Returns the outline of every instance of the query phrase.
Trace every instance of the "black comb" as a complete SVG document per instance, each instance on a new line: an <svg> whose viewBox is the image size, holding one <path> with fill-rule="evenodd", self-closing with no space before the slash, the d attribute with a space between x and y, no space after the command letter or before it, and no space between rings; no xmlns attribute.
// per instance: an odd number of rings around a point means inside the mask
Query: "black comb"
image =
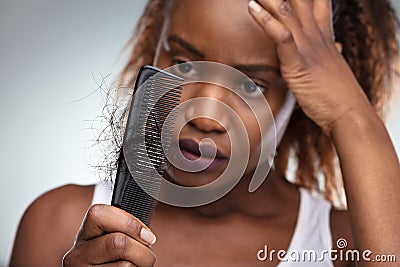
<svg viewBox="0 0 400 267"><path fill-rule="evenodd" d="M153 212L157 202L152 196L157 196L160 189L163 174L167 165L166 156L172 140L172 134L175 123L175 119L182 92L183 79L174 75L151 66L144 66L140 70L136 81L125 131L123 145L121 150L111 204L122 209L136 217L148 226L150 225ZM161 135L163 139L161 144Z"/></svg>

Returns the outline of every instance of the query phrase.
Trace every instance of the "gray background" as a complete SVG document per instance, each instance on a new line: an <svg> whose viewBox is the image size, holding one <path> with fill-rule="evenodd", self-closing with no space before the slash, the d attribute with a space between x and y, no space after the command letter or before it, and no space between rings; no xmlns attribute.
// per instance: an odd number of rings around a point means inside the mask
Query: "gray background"
<svg viewBox="0 0 400 267"><path fill-rule="evenodd" d="M0 0L0 79L1 83L0 96L0 166L3 191L0 195L0 204L2 215L0 226L0 267L7 262L18 222L28 204L39 195L52 188L68 183L90 184L99 181L94 172L88 165L99 157L97 149L89 147L97 132L90 129L91 122L100 114L103 102L100 92L91 93L96 90L98 81L105 75L119 73L127 55L121 52L144 5L144 0L123 0L117 1L95 0L78 1L40 0L33 1L23 0ZM399 111L400 97L396 96L393 101L394 108L387 124L398 152L400 151L400 120ZM399 0L395 5L400 6Z"/></svg>

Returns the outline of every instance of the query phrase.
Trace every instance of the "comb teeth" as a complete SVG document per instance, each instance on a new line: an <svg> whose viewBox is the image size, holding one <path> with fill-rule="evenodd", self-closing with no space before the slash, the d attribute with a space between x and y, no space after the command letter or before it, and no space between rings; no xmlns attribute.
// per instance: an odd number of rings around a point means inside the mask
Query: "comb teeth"
<svg viewBox="0 0 400 267"><path fill-rule="evenodd" d="M163 147L168 149L169 145L172 140L172 134L175 120L167 120L168 116L176 117L177 109L174 108L179 104L182 91L182 80L172 79L163 74L159 73L148 79L143 100L143 105L145 108L141 109L139 116L139 122L144 124L139 129L144 136L145 143L137 147L137 169L132 170L132 175L136 175L135 180L146 181L140 184L145 191L150 192L155 195L159 192L161 183L160 177L154 177L153 172L154 168L162 177L164 171L163 167L166 161L165 154ZM154 210L153 204L149 201L147 209ZM163 145L161 142L161 132L163 131Z"/></svg>
<svg viewBox="0 0 400 267"><path fill-rule="evenodd" d="M167 150L172 140L172 134L175 120L167 119L168 116L176 117L177 109L174 108L179 105L182 91L182 80L171 79L172 76L167 76L163 73L159 73L149 79L149 85L150 89L145 92L150 92L147 99L149 104L147 107L152 107L146 119L139 115L139 121L147 121L144 128L146 152L148 153L148 157L154 168L161 175L163 175L163 171L162 167L166 161L163 146ZM161 142L161 133L163 130L163 145ZM146 115L142 113L141 115Z"/></svg>
<svg viewBox="0 0 400 267"><path fill-rule="evenodd" d="M163 174L167 165L166 154L171 145L175 123L175 119L178 111L177 107L181 99L183 79L152 67L143 67L140 72L135 87L135 92L133 96L124 138L123 151L119 163L116 181L114 185L114 190L112 202L113 205L119 207L135 216L149 226L156 202L151 196L157 196L160 189ZM161 143L161 135L164 139Z"/></svg>

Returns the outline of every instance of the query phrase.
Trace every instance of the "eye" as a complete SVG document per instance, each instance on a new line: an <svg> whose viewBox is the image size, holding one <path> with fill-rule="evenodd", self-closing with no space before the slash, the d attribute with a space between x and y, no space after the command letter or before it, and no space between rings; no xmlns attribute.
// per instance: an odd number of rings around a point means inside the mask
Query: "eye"
<svg viewBox="0 0 400 267"><path fill-rule="evenodd" d="M175 60L171 63L173 63L173 65L177 65L174 69L177 75L188 77L190 76L191 77L197 76L197 74L198 74L193 65L189 62L184 61L180 60Z"/></svg>
<svg viewBox="0 0 400 267"><path fill-rule="evenodd" d="M189 63L180 63L178 67L181 72L186 74L189 73L190 73L190 72L193 68L191 64Z"/></svg>
<svg viewBox="0 0 400 267"><path fill-rule="evenodd" d="M265 88L252 81L248 80L243 82L242 82L239 87L240 91L245 95L251 97L258 97L263 96L263 92L267 91L266 90Z"/></svg>

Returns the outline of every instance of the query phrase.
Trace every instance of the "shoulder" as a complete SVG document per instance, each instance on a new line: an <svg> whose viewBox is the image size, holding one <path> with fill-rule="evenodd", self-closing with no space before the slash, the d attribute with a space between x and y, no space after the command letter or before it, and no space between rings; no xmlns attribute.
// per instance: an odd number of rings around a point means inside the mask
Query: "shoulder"
<svg viewBox="0 0 400 267"><path fill-rule="evenodd" d="M15 241L13 252L11 259L10 266L45 266L43 262L45 258L49 266L57 261L59 266L59 264L64 253L72 246L74 239L87 210L90 206L93 194L94 185L82 186L69 184L52 190L45 193L36 199L26 210L20 222ZM21 262L24 259L29 259L29 263Z"/></svg>
<svg viewBox="0 0 400 267"><path fill-rule="evenodd" d="M24 214L21 221L28 220L35 222L45 222L47 226L51 226L52 224L58 228L62 227L69 226L72 219L82 218L90 205L93 194L94 185L84 186L68 184L52 190L45 193L36 199L28 208ZM64 219L66 220L59 220Z"/></svg>
<svg viewBox="0 0 400 267"><path fill-rule="evenodd" d="M29 207L27 211L34 210L38 207L46 207L54 211L59 209L63 210L66 209L80 205L86 204L90 202L93 194L94 185L89 185L85 186L79 185L69 184L54 189L47 192L42 195L35 200Z"/></svg>

